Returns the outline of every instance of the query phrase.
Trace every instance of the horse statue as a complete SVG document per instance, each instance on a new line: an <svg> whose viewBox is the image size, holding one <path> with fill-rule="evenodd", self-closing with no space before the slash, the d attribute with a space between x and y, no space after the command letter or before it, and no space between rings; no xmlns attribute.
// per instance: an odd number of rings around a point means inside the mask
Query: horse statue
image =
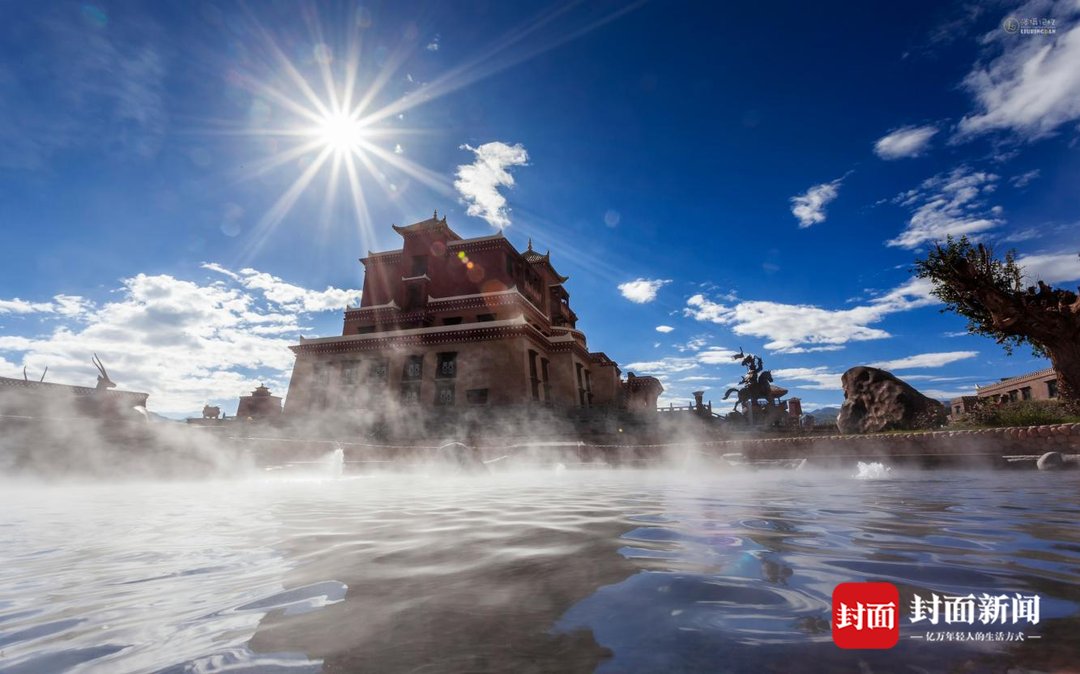
<svg viewBox="0 0 1080 674"><path fill-rule="evenodd" d="M217 406L213 406L205 405L202 411L203 419L218 419L220 415L220 408Z"/></svg>
<svg viewBox="0 0 1080 674"><path fill-rule="evenodd" d="M109 377L99 357L94 352L92 361L99 372L97 380L96 390L99 392L116 387L116 385Z"/></svg>
<svg viewBox="0 0 1080 674"><path fill-rule="evenodd" d="M756 400L763 399L772 401L771 385L773 381L771 371L767 370L757 373L756 381L741 388L732 388L728 389L722 399L726 401L733 392L737 393L738 398L734 406L736 411L741 404L745 411L747 403L753 404Z"/></svg>

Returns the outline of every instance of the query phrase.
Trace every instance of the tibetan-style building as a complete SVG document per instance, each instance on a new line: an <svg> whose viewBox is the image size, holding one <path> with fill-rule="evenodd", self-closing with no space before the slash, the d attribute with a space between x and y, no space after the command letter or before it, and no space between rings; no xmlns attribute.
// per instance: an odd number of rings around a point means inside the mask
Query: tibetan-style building
<svg viewBox="0 0 1080 674"><path fill-rule="evenodd" d="M281 415L282 409L282 401L280 397L272 395L269 389L264 385L260 384L257 388L253 390L251 395L240 397L237 410L236 417L242 420L254 420L275 419Z"/></svg>
<svg viewBox="0 0 1080 674"><path fill-rule="evenodd" d="M653 377L635 377L632 387L621 381L618 364L603 353L590 351L570 304L566 276L558 274L547 253L517 251L501 233L464 240L437 216L395 230L403 238L402 248L370 254L361 260L365 270L361 306L346 308L342 336L302 340L292 348L297 357L284 409L289 418L330 412L347 416L352 413L421 408L462 411L472 408L537 405L565 409L595 408L653 410L663 386Z"/></svg>

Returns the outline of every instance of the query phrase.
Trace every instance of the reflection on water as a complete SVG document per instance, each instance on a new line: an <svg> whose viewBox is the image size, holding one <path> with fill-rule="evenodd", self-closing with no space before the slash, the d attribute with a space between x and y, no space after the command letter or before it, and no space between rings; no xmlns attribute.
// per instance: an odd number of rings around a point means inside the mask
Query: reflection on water
<svg viewBox="0 0 1080 674"><path fill-rule="evenodd" d="M884 472L866 480L845 472L718 473L554 470L484 476L388 475L90 487L10 485L0 490L0 671L561 672L1005 671L1010 668L1073 672L1080 657L1080 600L1080 475L1035 473ZM830 595L836 583L867 580L892 581L906 598L914 591L956 594L1035 592L1042 596L1041 640L1021 643L926 643L905 637L889 651L841 651L829 636Z"/></svg>

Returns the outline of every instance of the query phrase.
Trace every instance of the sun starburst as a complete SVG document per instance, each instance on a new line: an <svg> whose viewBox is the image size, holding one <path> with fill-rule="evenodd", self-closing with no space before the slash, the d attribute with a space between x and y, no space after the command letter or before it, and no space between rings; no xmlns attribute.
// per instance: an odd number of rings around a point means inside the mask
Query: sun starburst
<svg viewBox="0 0 1080 674"><path fill-rule="evenodd" d="M418 50L417 42L407 43L381 58L361 57L361 28L371 21L358 6L346 20L332 23L320 19L316 5L304 5L308 50L299 49L295 30L274 35L249 12L247 16L260 46L259 60L265 68L233 73L233 78L265 111L241 132L265 141L270 151L261 161L245 162L244 178L264 177L271 172L298 166L299 172L258 222L249 239L249 256L265 243L319 176L326 176L320 223L325 230L338 216L339 188L347 186L349 205L362 243L371 248L375 238L368 208L369 196L380 191L405 214L416 214L431 204L407 204L402 202L402 182L415 183L430 190L424 199L454 200L457 196L449 177L426 168L405 156L402 142L421 133L401 125L405 113L588 32L642 4L638 1L572 28L557 25L578 4L570 1L547 10L477 52L475 56L425 83L417 82L401 69ZM335 41L325 39L323 25L337 25ZM390 93L408 81L405 92Z"/></svg>

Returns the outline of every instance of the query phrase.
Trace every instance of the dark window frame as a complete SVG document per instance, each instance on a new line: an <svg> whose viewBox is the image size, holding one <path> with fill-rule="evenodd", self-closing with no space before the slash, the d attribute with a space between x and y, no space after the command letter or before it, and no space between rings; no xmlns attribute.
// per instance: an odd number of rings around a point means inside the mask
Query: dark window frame
<svg viewBox="0 0 1080 674"><path fill-rule="evenodd" d="M419 277L427 274L428 270L428 256L424 255L413 255L411 261L411 270L410 277Z"/></svg>
<svg viewBox="0 0 1080 674"><path fill-rule="evenodd" d="M445 379L436 381L435 389L434 402L435 406L444 407L454 406L456 402L456 396L455 383L453 379ZM443 394L449 391L449 396L448 400L443 400Z"/></svg>
<svg viewBox="0 0 1080 674"><path fill-rule="evenodd" d="M489 388L479 388L466 390L466 399L468 404L473 405L485 405L488 403L489 395Z"/></svg>
<svg viewBox="0 0 1080 674"><path fill-rule="evenodd" d="M420 405L421 382L418 380L416 381L403 381L400 390L400 400L403 405Z"/></svg>
<svg viewBox="0 0 1080 674"><path fill-rule="evenodd" d="M420 381L423 377L424 355L408 355L405 360L402 367L402 382ZM417 366L415 372L410 371L413 365Z"/></svg>
<svg viewBox="0 0 1080 674"><path fill-rule="evenodd" d="M435 355L437 355L435 375L435 379L452 379L456 378L456 366L457 352L440 352ZM446 365L449 365L449 372L446 371Z"/></svg>

